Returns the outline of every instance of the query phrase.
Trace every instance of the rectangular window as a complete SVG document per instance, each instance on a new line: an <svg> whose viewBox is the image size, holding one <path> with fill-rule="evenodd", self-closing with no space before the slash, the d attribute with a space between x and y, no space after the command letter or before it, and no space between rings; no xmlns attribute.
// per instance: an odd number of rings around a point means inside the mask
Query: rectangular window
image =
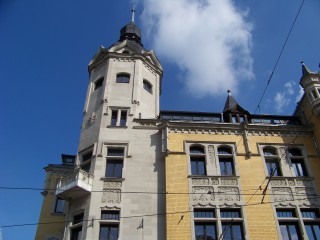
<svg viewBox="0 0 320 240"><path fill-rule="evenodd" d="M277 209L276 211L278 219L279 218L294 218L296 217L295 210L293 209Z"/></svg>
<svg viewBox="0 0 320 240"><path fill-rule="evenodd" d="M104 220L115 220L119 221L119 211L105 210L106 211L102 211L101 214L101 219Z"/></svg>
<svg viewBox="0 0 320 240"><path fill-rule="evenodd" d="M292 165L296 176L307 176L306 167L305 169L304 161L301 159L291 159Z"/></svg>
<svg viewBox="0 0 320 240"><path fill-rule="evenodd" d="M319 240L320 238L320 224L318 223L305 223L305 229L308 236L308 239L311 240Z"/></svg>
<svg viewBox="0 0 320 240"><path fill-rule="evenodd" d="M280 222L279 225L280 225L280 229L281 235L283 240L302 240L301 235L299 231L298 223L296 222Z"/></svg>
<svg viewBox="0 0 320 240"><path fill-rule="evenodd" d="M123 157L124 155L124 149L122 148L108 148L107 155L108 156L119 156Z"/></svg>
<svg viewBox="0 0 320 240"><path fill-rule="evenodd" d="M230 176L234 175L234 171L233 160L232 158L219 158L220 174L226 176Z"/></svg>
<svg viewBox="0 0 320 240"><path fill-rule="evenodd" d="M81 214L75 215L73 221L73 225L76 224L84 222L83 221L84 214L82 212Z"/></svg>
<svg viewBox="0 0 320 240"><path fill-rule="evenodd" d="M190 158L191 164L191 174L194 175L206 175L205 162L205 158L203 157L192 157Z"/></svg>
<svg viewBox="0 0 320 240"><path fill-rule="evenodd" d="M320 217L319 212L317 209L301 209L301 213L303 218L310 218L315 219Z"/></svg>
<svg viewBox="0 0 320 240"><path fill-rule="evenodd" d="M276 209L277 216L278 218L281 235L283 240L287 239L290 240L299 240L301 239L301 235L299 229L299 224L295 209L291 208L287 209Z"/></svg>
<svg viewBox="0 0 320 240"><path fill-rule="evenodd" d="M221 208L220 213L221 218L241 218L241 214L240 209L222 209Z"/></svg>
<svg viewBox="0 0 320 240"><path fill-rule="evenodd" d="M54 212L57 213L63 213L64 211L64 207L65 201L62 199L58 197L57 196L56 200Z"/></svg>
<svg viewBox="0 0 320 240"><path fill-rule="evenodd" d="M99 240L116 240L118 239L119 231L119 224L114 223L110 223L106 224L104 223L100 225L100 227Z"/></svg>
<svg viewBox="0 0 320 240"><path fill-rule="evenodd" d="M320 240L320 228L319 217L320 217L318 209L301 209L301 214L303 219L306 232L309 240Z"/></svg>
<svg viewBox="0 0 320 240"><path fill-rule="evenodd" d="M122 176L123 160L109 160L108 158L107 162L106 173L106 177L116 177L121 178Z"/></svg>
<svg viewBox="0 0 320 240"><path fill-rule="evenodd" d="M78 240L82 239L82 226L74 228L71 229L71 238L69 239L74 240Z"/></svg>
<svg viewBox="0 0 320 240"><path fill-rule="evenodd" d="M82 237L82 225L79 226L71 228L71 240L80 240ZM77 224L81 224L83 221L84 214L82 212L81 214L75 215L73 218L73 225Z"/></svg>
<svg viewBox="0 0 320 240"><path fill-rule="evenodd" d="M121 110L120 122L120 126L126 126L127 118L127 111L125 110Z"/></svg>
<svg viewBox="0 0 320 240"><path fill-rule="evenodd" d="M266 159L266 164L268 172L268 176L272 176L270 175L273 174L273 176L280 176L282 175L280 169L280 167L278 159Z"/></svg>
<svg viewBox="0 0 320 240"><path fill-rule="evenodd" d="M215 218L215 213L213 209L195 209L194 212L194 218Z"/></svg>
<svg viewBox="0 0 320 240"><path fill-rule="evenodd" d="M108 148L107 151L107 157L106 172L105 176L108 177L113 177L122 178L122 174L124 155L124 148Z"/></svg>
<svg viewBox="0 0 320 240"><path fill-rule="evenodd" d="M196 222L195 225L195 236L196 240L212 240L217 239L216 226L214 222Z"/></svg>
<svg viewBox="0 0 320 240"><path fill-rule="evenodd" d="M222 234L223 238L221 239L235 240L239 240L244 239L243 234L242 223L233 222L229 221L231 222L223 222L222 225Z"/></svg>
<svg viewBox="0 0 320 240"><path fill-rule="evenodd" d="M111 113L111 120L110 125L113 126L122 126L122 127L126 126L127 122L127 114L128 110L124 109L118 109L116 110L112 110Z"/></svg>
<svg viewBox="0 0 320 240"><path fill-rule="evenodd" d="M111 126L116 126L117 124L117 117L118 111L116 110L112 110L111 121Z"/></svg>

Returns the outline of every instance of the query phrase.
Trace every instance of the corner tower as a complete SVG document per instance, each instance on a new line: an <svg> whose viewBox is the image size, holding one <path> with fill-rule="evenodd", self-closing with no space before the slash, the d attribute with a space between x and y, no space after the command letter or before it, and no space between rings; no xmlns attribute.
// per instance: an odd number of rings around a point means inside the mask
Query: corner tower
<svg viewBox="0 0 320 240"><path fill-rule="evenodd" d="M89 84L84 109L84 115L79 147L81 148L91 143L90 138L97 138L101 129L106 129L106 127L130 127L131 123L134 118L153 119L159 115L159 98L161 91L162 67L160 63L152 50L148 52L143 46L141 39L141 31L134 22L134 16L130 23L121 28L119 40L108 49L101 46L98 51L90 62L88 67L89 75Z"/></svg>
<svg viewBox="0 0 320 240"><path fill-rule="evenodd" d="M164 218L157 213L165 211L163 197L153 193L164 192L164 165L161 150L161 135L157 127L159 111L159 98L161 91L162 67L153 51L147 51L141 41L141 31L134 22L134 9L130 23L121 28L119 40L108 48L101 47L90 62L88 67L89 75L89 81L83 113L83 118L74 172L60 179L57 186L56 196L68 202L67 221L63 239L120 239L164 239ZM144 216L154 216L149 218L144 221Z"/></svg>

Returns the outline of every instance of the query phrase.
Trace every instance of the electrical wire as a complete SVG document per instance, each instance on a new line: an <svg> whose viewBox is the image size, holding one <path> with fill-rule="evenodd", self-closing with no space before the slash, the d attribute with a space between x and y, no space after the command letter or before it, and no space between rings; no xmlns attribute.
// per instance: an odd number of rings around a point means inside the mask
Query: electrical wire
<svg viewBox="0 0 320 240"><path fill-rule="evenodd" d="M125 216L119 216L119 219L123 219L138 218L147 217L162 216L187 213L192 213L195 211L189 210L187 211L179 211L166 213L146 214L141 215ZM3 228L22 227L25 226L30 226L41 225L63 223L65 224L73 221L55 221L53 222L46 222L30 223L16 224L8 225L4 225L0 226L0 229ZM278 203L282 203L285 201L280 200L278 201L272 201L266 202L260 203L262 202L253 203L249 204L239 205L239 208L242 207L270 204ZM83 222L96 221L102 221L107 219L100 219L102 218L97 219L93 218L94 219L84 219ZM315 197L313 198L307 198L295 199L298 200L306 200L319 199L320 197ZM217 207L219 208L214 208L217 209L224 209L226 208Z"/></svg>
<svg viewBox="0 0 320 240"><path fill-rule="evenodd" d="M275 64L268 80L258 104L254 112L255 114L258 109L259 109L260 112L260 105L263 99L269 85L271 81L278 64L284 50L290 36L297 19L300 13L302 8L305 1L306 0L303 0L296 15L288 33L286 37L285 41L279 54Z"/></svg>

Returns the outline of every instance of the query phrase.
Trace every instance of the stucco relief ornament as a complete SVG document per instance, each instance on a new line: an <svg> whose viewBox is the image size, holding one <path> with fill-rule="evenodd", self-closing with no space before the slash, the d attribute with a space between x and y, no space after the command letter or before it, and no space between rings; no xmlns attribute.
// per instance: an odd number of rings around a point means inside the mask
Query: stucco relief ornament
<svg viewBox="0 0 320 240"><path fill-rule="evenodd" d="M296 180L298 186L312 186L312 184L311 180Z"/></svg>
<svg viewBox="0 0 320 240"><path fill-rule="evenodd" d="M211 163L214 164L215 155L214 151L214 147L211 145L208 146L208 150L209 158Z"/></svg>
<svg viewBox="0 0 320 240"><path fill-rule="evenodd" d="M221 179L221 185L237 185L238 183L237 179Z"/></svg>
<svg viewBox="0 0 320 240"><path fill-rule="evenodd" d="M240 197L239 190L237 187L219 187L218 190L219 197L219 201L225 201L229 202L240 201Z"/></svg>
<svg viewBox="0 0 320 240"><path fill-rule="evenodd" d="M270 186L286 186L286 181L284 180L271 180L270 184L272 185Z"/></svg>
<svg viewBox="0 0 320 240"><path fill-rule="evenodd" d="M198 204L203 206L211 204L213 204L215 198L214 195L214 191L213 187L193 187L193 205L197 205Z"/></svg>
<svg viewBox="0 0 320 240"><path fill-rule="evenodd" d="M272 188L272 190L274 197L274 201L276 202L293 201L294 199L293 197L291 188L287 187L283 187L281 188Z"/></svg>
<svg viewBox="0 0 320 240"><path fill-rule="evenodd" d="M195 185L209 185L209 179L207 178L198 178L196 179L192 179L192 184Z"/></svg>
<svg viewBox="0 0 320 240"><path fill-rule="evenodd" d="M121 188L122 182L106 181L108 182L104 182L104 186L102 187L107 188Z"/></svg>
<svg viewBox="0 0 320 240"><path fill-rule="evenodd" d="M217 178L211 178L211 184L214 185L219 185L219 179Z"/></svg>
<svg viewBox="0 0 320 240"><path fill-rule="evenodd" d="M107 189L105 193L104 191L102 198L102 202L113 203L120 203L121 199L121 191L116 189Z"/></svg>
<svg viewBox="0 0 320 240"><path fill-rule="evenodd" d="M301 204L309 205L312 204L316 204L317 202L316 194L315 193L314 189L309 187L309 188L298 187L295 189L297 196L297 198L296 198L300 203Z"/></svg>

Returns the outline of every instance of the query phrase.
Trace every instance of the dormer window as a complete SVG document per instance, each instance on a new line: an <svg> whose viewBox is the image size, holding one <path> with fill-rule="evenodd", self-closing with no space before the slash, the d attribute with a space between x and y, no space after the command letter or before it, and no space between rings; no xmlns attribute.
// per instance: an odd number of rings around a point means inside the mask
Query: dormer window
<svg viewBox="0 0 320 240"><path fill-rule="evenodd" d="M124 73L119 73L121 74L117 74L116 79L116 83L129 83L130 81L130 74Z"/></svg>
<svg viewBox="0 0 320 240"><path fill-rule="evenodd" d="M150 82L145 79L143 81L143 88L147 91L152 94L152 86Z"/></svg>

